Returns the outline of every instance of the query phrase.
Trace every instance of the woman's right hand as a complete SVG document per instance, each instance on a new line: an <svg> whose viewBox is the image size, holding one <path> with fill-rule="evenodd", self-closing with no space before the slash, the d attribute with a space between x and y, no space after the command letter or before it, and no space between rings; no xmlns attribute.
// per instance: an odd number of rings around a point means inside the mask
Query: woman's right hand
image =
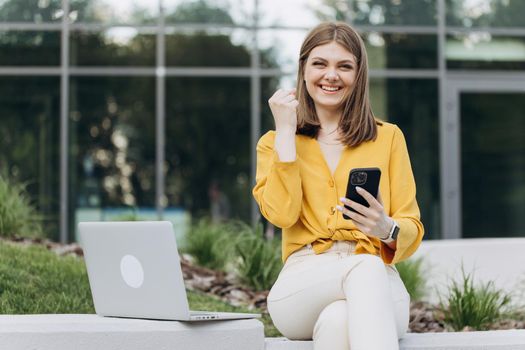
<svg viewBox="0 0 525 350"><path fill-rule="evenodd" d="M297 114L296 109L299 103L295 97L295 89L288 90L278 89L268 101L271 110L275 121L276 130L287 130L295 132L297 127Z"/></svg>

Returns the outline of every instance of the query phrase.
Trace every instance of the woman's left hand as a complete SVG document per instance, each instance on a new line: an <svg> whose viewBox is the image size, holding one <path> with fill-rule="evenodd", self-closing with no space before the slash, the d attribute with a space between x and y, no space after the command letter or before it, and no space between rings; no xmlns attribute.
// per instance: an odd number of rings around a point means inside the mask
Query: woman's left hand
<svg viewBox="0 0 525 350"><path fill-rule="evenodd" d="M351 211L343 206L338 204L337 209L352 219L358 229L366 235L375 237L381 239L387 239L393 224L393 219L386 215L384 211L383 204L379 191L377 199L361 187L356 187L357 192L367 201L370 207L368 208L358 203L346 198L340 198L342 203L356 210L356 212Z"/></svg>

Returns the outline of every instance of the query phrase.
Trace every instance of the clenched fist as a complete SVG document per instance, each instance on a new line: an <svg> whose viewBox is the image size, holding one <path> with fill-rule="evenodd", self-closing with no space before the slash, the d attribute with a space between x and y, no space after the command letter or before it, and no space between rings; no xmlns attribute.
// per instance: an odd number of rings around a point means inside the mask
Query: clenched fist
<svg viewBox="0 0 525 350"><path fill-rule="evenodd" d="M295 97L295 89L288 90L278 89L274 94L268 101L271 110L275 121L276 130L291 130L295 131L297 127L297 116L296 109L299 103Z"/></svg>

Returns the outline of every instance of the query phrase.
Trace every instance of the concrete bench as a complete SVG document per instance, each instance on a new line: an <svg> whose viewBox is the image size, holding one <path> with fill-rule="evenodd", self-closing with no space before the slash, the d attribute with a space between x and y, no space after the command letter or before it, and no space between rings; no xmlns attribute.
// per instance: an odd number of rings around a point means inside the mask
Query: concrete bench
<svg viewBox="0 0 525 350"><path fill-rule="evenodd" d="M246 320L218 321L191 323L185 322L145 320L101 317L96 315L0 315L0 349L19 350L112 350L120 349L131 350L165 350L172 349L195 350L230 350L234 349L251 350L264 350L264 331L263 324L256 319Z"/></svg>
<svg viewBox="0 0 525 350"><path fill-rule="evenodd" d="M512 350L525 349L525 330L501 330L497 331L469 332L433 333L416 334L412 333L406 334L404 338L400 341L400 350ZM265 343L265 350L313 350L313 346L311 341L291 341L284 338L266 338Z"/></svg>

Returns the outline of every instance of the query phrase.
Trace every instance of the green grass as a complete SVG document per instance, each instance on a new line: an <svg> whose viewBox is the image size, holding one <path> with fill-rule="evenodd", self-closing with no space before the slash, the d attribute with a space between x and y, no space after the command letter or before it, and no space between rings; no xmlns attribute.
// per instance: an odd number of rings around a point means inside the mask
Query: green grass
<svg viewBox="0 0 525 350"><path fill-rule="evenodd" d="M510 305L511 297L501 289L497 289L492 281L475 286L472 273L465 273L462 267L462 281L458 282L452 281L449 288L449 295L446 302L441 301L441 308L445 316L444 322L451 328L456 331L460 331L468 326L476 330L488 330L492 324L508 314L507 307Z"/></svg>
<svg viewBox="0 0 525 350"><path fill-rule="evenodd" d="M424 295L425 297L426 289L426 283L425 272L423 268L423 258L417 258L403 261L395 265L405 286L407 290L410 295L412 301L421 300Z"/></svg>
<svg viewBox="0 0 525 350"><path fill-rule="evenodd" d="M83 260L75 257L59 257L45 248L40 246L23 247L0 241L0 314L32 314L55 313L94 313L88 280ZM246 307L236 307L228 304L214 297L198 292L188 291L188 298L191 309L198 310L233 312L251 312L260 313L260 310L250 310ZM279 332L274 327L267 313L262 320L265 326L265 336L280 336Z"/></svg>

